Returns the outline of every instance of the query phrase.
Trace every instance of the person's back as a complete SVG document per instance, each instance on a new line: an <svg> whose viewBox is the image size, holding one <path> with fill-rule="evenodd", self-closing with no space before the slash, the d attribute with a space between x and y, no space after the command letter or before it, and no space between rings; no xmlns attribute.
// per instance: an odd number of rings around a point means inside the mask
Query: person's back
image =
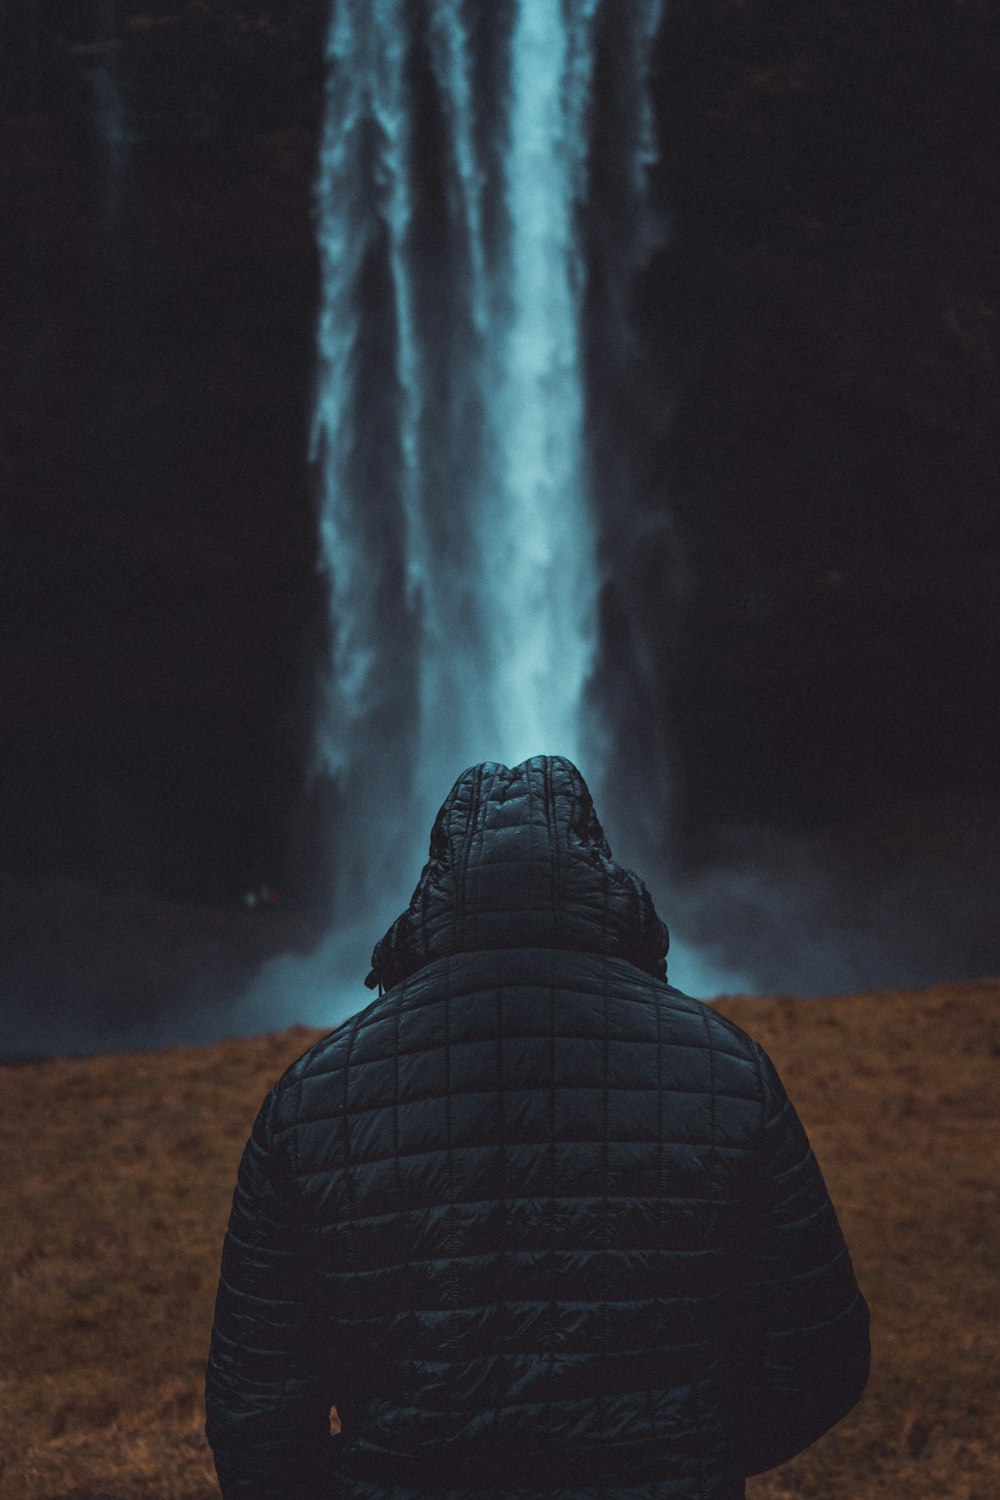
<svg viewBox="0 0 1000 1500"><path fill-rule="evenodd" d="M513 769L487 763L460 777L434 825L430 858L409 908L376 948L373 977L386 992L296 1062L266 1099L244 1158L226 1247L208 1375L208 1428L225 1496L340 1496L352 1500L423 1500L446 1495L736 1500L747 1476L784 1461L823 1433L858 1400L868 1372L867 1314L825 1187L796 1116L766 1055L738 1027L664 983L665 931L640 880L613 863L580 773L563 759L538 757ZM343 1421L339 1437L327 1435L332 1403Z"/></svg>

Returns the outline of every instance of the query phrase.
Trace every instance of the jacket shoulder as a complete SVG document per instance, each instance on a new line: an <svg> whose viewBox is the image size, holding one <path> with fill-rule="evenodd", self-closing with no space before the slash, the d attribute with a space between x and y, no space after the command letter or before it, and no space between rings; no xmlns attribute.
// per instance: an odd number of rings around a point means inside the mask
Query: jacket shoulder
<svg viewBox="0 0 1000 1500"><path fill-rule="evenodd" d="M743 1139L760 1129L766 1108L768 1061L758 1043L741 1027L710 1005L676 990L659 987L660 1021L658 1025L666 1050L663 1076L679 1088L697 1087L702 1093L729 1100L726 1109L733 1117L733 1129Z"/></svg>
<svg viewBox="0 0 1000 1500"><path fill-rule="evenodd" d="M297 1123L304 1113L309 1114L309 1096L318 1088L328 1096L330 1077L343 1070L349 1058L358 1030L381 1002L377 999L361 1011L347 1018L330 1032L320 1038L289 1064L269 1090L262 1108L270 1111L274 1131L280 1135L283 1128Z"/></svg>
<svg viewBox="0 0 1000 1500"><path fill-rule="evenodd" d="M761 1060L766 1055L758 1042L738 1024L717 1010L712 1003L688 995L670 986L658 986L663 996L662 1003L679 1019L684 1017L694 1036L700 1036L705 1046L715 1047L741 1058L758 1068Z"/></svg>

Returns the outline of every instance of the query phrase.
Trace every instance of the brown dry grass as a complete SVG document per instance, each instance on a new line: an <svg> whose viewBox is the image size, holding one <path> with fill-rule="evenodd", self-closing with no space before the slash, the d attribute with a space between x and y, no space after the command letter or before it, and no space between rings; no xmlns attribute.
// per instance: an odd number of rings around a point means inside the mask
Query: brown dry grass
<svg viewBox="0 0 1000 1500"><path fill-rule="evenodd" d="M0 1487L15 1500L208 1500L217 1493L202 1430L201 1386L219 1255L237 1159L265 1087L317 1034L298 1028L280 1035L149 1053L51 1061L0 1069L3 1363L0 1367ZM836 1201L873 1314L875 1367L864 1402L833 1433L792 1463L749 1484L751 1500L994 1500L1000 1493L1000 1330L1000 1216L998 1212L1000 980L822 1001L733 1000L719 1006L758 1037L773 1055L806 1122Z"/></svg>

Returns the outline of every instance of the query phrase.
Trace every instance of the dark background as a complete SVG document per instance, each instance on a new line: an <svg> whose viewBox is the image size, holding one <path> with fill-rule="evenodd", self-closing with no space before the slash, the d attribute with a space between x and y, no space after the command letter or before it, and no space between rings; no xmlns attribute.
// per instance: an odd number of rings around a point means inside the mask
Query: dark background
<svg viewBox="0 0 1000 1500"><path fill-rule="evenodd" d="M642 870L669 834L665 915L684 941L710 943L759 987L816 990L995 973L1000 968L997 661L1000 633L998 218L1000 11L986 0L674 0L657 41L654 88L660 148L652 195L662 211L661 245L621 281L618 185L600 144L615 95L614 0L605 0L587 211L589 412L602 519L601 651L592 691L611 730L612 794L601 813ZM20 3L0 11L3 548L0 552L0 881L4 1004L39 1046L110 1044L144 1014L174 1014L179 1037L219 994L235 994L267 953L312 950L329 924L328 786L308 778L314 705L327 641L308 449L318 285L312 193L322 101L326 3ZM246 911L242 894L266 881L281 891L276 910Z"/></svg>

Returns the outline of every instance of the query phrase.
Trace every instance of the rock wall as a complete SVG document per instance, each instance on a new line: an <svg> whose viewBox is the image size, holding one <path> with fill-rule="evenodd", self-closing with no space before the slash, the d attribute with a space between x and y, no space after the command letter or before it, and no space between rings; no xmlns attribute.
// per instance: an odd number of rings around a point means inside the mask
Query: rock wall
<svg viewBox="0 0 1000 1500"><path fill-rule="evenodd" d="M901 800L999 792L995 754L1000 581L1000 304L1000 210L991 184L1000 147L1000 17L993 6L937 0L924 4L674 0L661 35L658 61L662 192L670 229L634 294L644 341L608 384L607 397L653 437L630 448L642 466L632 486L647 497L644 513L609 542L605 692L617 705L623 779L638 759L627 747L651 722L668 726L678 845L693 855L722 823L764 822L795 830L873 814Z"/></svg>
<svg viewBox="0 0 1000 1500"><path fill-rule="evenodd" d="M3 741L5 864L36 871L50 869L134 888L223 902L265 877L304 891L311 876L293 828L308 821L303 788L312 679L325 618L306 461L317 289L311 194L322 81L322 6L189 5L168 7L82 4L5 9L8 106L2 162L7 229L2 239L4 423L2 481L9 538L0 558L5 694Z"/></svg>

